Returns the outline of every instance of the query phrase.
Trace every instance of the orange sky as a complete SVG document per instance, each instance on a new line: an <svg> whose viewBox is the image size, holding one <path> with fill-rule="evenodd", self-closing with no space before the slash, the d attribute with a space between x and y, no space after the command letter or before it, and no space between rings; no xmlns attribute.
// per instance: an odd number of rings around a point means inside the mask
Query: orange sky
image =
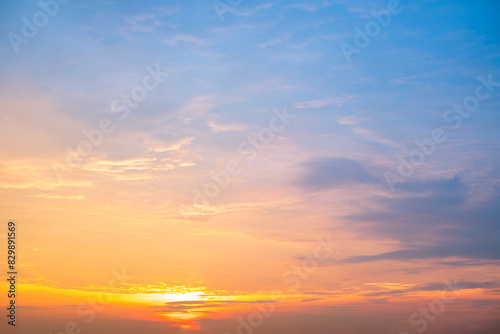
<svg viewBox="0 0 500 334"><path fill-rule="evenodd" d="M1 333L44 334L102 333L301 334L425 333L498 334L500 326L500 229L499 86L497 2L409 1L192 1L84 1L43 0L0 3L0 29L4 37L0 44L0 222L0 269L7 276L7 222L16 221L16 328L6 323L9 283L0 280Z"/></svg>

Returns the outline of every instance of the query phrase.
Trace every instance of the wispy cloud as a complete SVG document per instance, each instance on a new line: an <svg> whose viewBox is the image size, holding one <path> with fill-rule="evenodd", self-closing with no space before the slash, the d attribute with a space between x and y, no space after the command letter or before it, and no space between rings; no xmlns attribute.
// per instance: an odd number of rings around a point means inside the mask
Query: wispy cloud
<svg viewBox="0 0 500 334"><path fill-rule="evenodd" d="M220 124L214 121L208 121L208 124L212 131L217 132L236 131L241 131L246 129L246 126L243 124Z"/></svg>
<svg viewBox="0 0 500 334"><path fill-rule="evenodd" d="M319 8L318 6L310 4L311 3L299 3L297 4L291 4L290 7L298 9L309 12L314 12L318 10Z"/></svg>
<svg viewBox="0 0 500 334"><path fill-rule="evenodd" d="M344 96L346 97L328 98L317 100L313 100L295 103L294 108L302 109L305 108L317 108L329 105L341 106L346 102L351 101L353 97L351 96Z"/></svg>
<svg viewBox="0 0 500 334"><path fill-rule="evenodd" d="M235 14L238 16L249 16L253 15L258 12L266 9L270 9L273 5L273 3L272 2L268 2L257 6L253 8L243 8L239 7L235 10Z"/></svg>
<svg viewBox="0 0 500 334"><path fill-rule="evenodd" d="M191 43L195 44L199 46L207 46L211 44L206 40L196 37L192 35L185 34L183 35L178 35L171 37L166 37L163 39L163 43L173 46L179 44L180 42Z"/></svg>
<svg viewBox="0 0 500 334"><path fill-rule="evenodd" d="M308 190L313 191L323 190L353 183L375 183L379 182L376 178L371 175L363 168L361 164L355 161L344 158L320 158L304 164L305 170L298 180L295 181L296 184Z"/></svg>

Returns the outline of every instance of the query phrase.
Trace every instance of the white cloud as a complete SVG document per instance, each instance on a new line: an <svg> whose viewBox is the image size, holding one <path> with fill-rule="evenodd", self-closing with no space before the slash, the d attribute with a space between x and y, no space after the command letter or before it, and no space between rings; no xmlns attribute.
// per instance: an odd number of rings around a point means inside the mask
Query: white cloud
<svg viewBox="0 0 500 334"><path fill-rule="evenodd" d="M246 126L242 124L220 124L213 121L208 121L207 123L214 132L236 131L241 131L246 129Z"/></svg>
<svg viewBox="0 0 500 334"><path fill-rule="evenodd" d="M346 102L352 100L352 96L347 96L345 97L329 98L318 100L313 100L295 103L293 107L298 109L309 108L317 108L329 105L341 106Z"/></svg>
<svg viewBox="0 0 500 334"><path fill-rule="evenodd" d="M267 9L271 8L273 4L271 3L267 3L258 6L252 9L240 10L236 11L235 14L235 15L240 16L250 16L259 11L263 9Z"/></svg>
<svg viewBox="0 0 500 334"><path fill-rule="evenodd" d="M276 38L266 42L260 44L259 47L264 48L265 48L268 46L279 44L282 44L288 41L288 40L291 36L291 34L286 34L286 35L280 38Z"/></svg>
<svg viewBox="0 0 500 334"><path fill-rule="evenodd" d="M361 117L354 115L353 116L349 116L340 118L338 121L339 124L344 125L351 125L359 123L362 119L363 120Z"/></svg>
<svg viewBox="0 0 500 334"><path fill-rule="evenodd" d="M171 45L175 45L179 43L177 42L182 42L193 43L200 46L207 46L211 44L208 41L195 37L191 35L178 35L170 38L166 38L162 41L166 44Z"/></svg>

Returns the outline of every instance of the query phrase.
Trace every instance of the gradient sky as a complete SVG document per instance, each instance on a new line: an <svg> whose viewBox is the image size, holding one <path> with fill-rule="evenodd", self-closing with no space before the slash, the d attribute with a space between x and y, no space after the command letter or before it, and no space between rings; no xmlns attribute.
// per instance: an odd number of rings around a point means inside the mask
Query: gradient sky
<svg viewBox="0 0 500 334"><path fill-rule="evenodd" d="M357 33L375 20L372 14L392 8L389 1L201 1L60 1L45 0L52 15L37 14L43 9L36 1L0 1L0 44L0 182L2 223L14 219L18 225L18 327L7 326L2 312L2 333L60 333L72 321L84 333L237 333L242 328L238 318L246 319L261 306L275 309L262 325L251 327L254 333L468 333L500 333L500 30L498 1L401 1L396 14L362 46ZM449 282L457 297L424 326L410 322L412 314L440 299ZM303 267L327 238L333 246L330 256L314 263L314 271ZM7 304L7 283L0 283L2 307ZM0 265L6 269L6 254L2 251ZM357 51L345 57L346 44ZM147 92L139 101L125 99ZM34 18L41 27L29 30ZM85 136L94 133L95 145ZM3 246L7 228L0 235Z"/></svg>

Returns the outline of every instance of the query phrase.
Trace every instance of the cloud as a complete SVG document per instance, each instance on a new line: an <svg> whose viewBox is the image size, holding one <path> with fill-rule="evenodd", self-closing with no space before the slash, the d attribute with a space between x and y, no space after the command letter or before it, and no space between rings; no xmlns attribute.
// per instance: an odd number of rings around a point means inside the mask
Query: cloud
<svg viewBox="0 0 500 334"><path fill-rule="evenodd" d="M281 38L275 38L263 43L259 44L259 47L263 48L267 48L266 47L278 44L283 44L287 42L290 39L291 35L292 34L286 34Z"/></svg>
<svg viewBox="0 0 500 334"><path fill-rule="evenodd" d="M429 291L441 291L446 289L449 287L443 283L429 283L417 285L406 289L396 289L373 292L367 293L363 295L369 297L375 297L393 295L402 295L414 292ZM499 286L499 283L496 281L476 282L470 281L461 281L456 280L452 287L457 290L480 289L491 290Z"/></svg>
<svg viewBox="0 0 500 334"><path fill-rule="evenodd" d="M405 210L411 212L421 212L422 208L425 208L427 212L437 210L442 210L443 207L463 204L465 199L467 187L463 182L460 176L454 176L453 178L424 181L402 182L396 186L398 190L402 190L415 195L409 197L392 199L388 201L392 207L401 210Z"/></svg>
<svg viewBox="0 0 500 334"><path fill-rule="evenodd" d="M309 108L317 108L329 105L334 105L339 107L341 106L346 102L352 100L352 96L344 96L346 97L327 98L319 100L313 100L295 103L293 107L298 109Z"/></svg>
<svg viewBox="0 0 500 334"><path fill-rule="evenodd" d="M173 46L178 44L178 42L182 42L191 43L195 44L199 46L207 46L211 44L208 41L201 39L191 35L176 35L176 36L168 38L164 38L163 42L166 44Z"/></svg>
<svg viewBox="0 0 500 334"><path fill-rule="evenodd" d="M16 184L12 184L0 185L0 188L9 189L34 189L51 190L62 187L89 187L93 186L93 182L88 181L82 182L39 182L34 183Z"/></svg>
<svg viewBox="0 0 500 334"><path fill-rule="evenodd" d="M85 196L81 195L70 196L66 196L47 194L36 194L38 195L34 195L31 197L46 199L59 199L78 200L84 200L85 198Z"/></svg>
<svg viewBox="0 0 500 334"><path fill-rule="evenodd" d="M156 15L152 13L138 13L140 14L128 15L123 16L123 20L127 23L131 31L146 32L154 32L157 28L161 26L161 24Z"/></svg>
<svg viewBox="0 0 500 334"><path fill-rule="evenodd" d="M180 12L180 7L174 7L158 6L160 7L156 7L156 9L162 16L166 15L171 16L176 13Z"/></svg>
<svg viewBox="0 0 500 334"><path fill-rule="evenodd" d="M252 9L240 9L235 11L235 15L240 16L250 16L261 10L266 9L270 9L273 5L273 3L266 3L261 5L260 5Z"/></svg>
<svg viewBox="0 0 500 334"><path fill-rule="evenodd" d="M363 120L364 119L359 116L354 115L352 116L341 117L338 121L339 124L344 125L351 125L356 124Z"/></svg>
<svg viewBox="0 0 500 334"><path fill-rule="evenodd" d="M347 258L344 262L349 263L366 263L384 260L405 261L420 260L424 259L441 258L453 257L457 256L480 259L500 260L500 248L497 243L484 241L478 242L470 242L466 244L459 242L458 245L454 244L450 245L445 243L444 245L440 246L423 247L414 249L407 249L388 252L375 255L371 255L355 256Z"/></svg>
<svg viewBox="0 0 500 334"><path fill-rule="evenodd" d="M500 237L500 227L497 222L500 215L500 192L482 203L473 206L467 205L467 198L469 187L459 175L451 178L422 181L416 181L403 183L398 187L403 193L396 197L376 197L375 202L379 209L362 212L344 217L355 225L359 222L359 233L401 241L400 249L372 255L363 255L351 256L343 261L349 263L364 263L384 260L399 261L411 261L435 259L443 259L457 257L462 265L467 266L467 259L482 260L500 260L500 245L497 241ZM439 263L445 265L458 265L451 259Z"/></svg>
<svg viewBox="0 0 500 334"><path fill-rule="evenodd" d="M318 191L340 186L351 183L375 183L379 182L376 178L371 175L365 170L361 164L353 160L342 158L320 158L313 161L308 162L303 165L305 169L304 173L295 181L296 185L310 191Z"/></svg>
<svg viewBox="0 0 500 334"><path fill-rule="evenodd" d="M249 305L257 303L259 304L276 303L276 301L270 300L239 301L235 300L219 300L215 301L201 300L195 301L187 301L169 302L164 306L157 306L151 307L156 312L162 313L166 312L179 311L185 311L192 312L196 309L215 308L229 307L236 304L244 304Z"/></svg>
<svg viewBox="0 0 500 334"><path fill-rule="evenodd" d="M309 4L310 3L301 3L297 4L293 4L289 6L296 9L304 10L302 11L314 12L318 10L319 9L317 6Z"/></svg>
<svg viewBox="0 0 500 334"><path fill-rule="evenodd" d="M246 129L246 126L243 124L220 124L214 121L208 121L207 123L213 132L218 132L237 131L242 131Z"/></svg>
<svg viewBox="0 0 500 334"><path fill-rule="evenodd" d="M192 117L198 118L203 116L214 107L214 95L203 95L201 96L197 96L192 98L187 102L180 107L179 112L182 117L186 117L185 120L191 120Z"/></svg>

